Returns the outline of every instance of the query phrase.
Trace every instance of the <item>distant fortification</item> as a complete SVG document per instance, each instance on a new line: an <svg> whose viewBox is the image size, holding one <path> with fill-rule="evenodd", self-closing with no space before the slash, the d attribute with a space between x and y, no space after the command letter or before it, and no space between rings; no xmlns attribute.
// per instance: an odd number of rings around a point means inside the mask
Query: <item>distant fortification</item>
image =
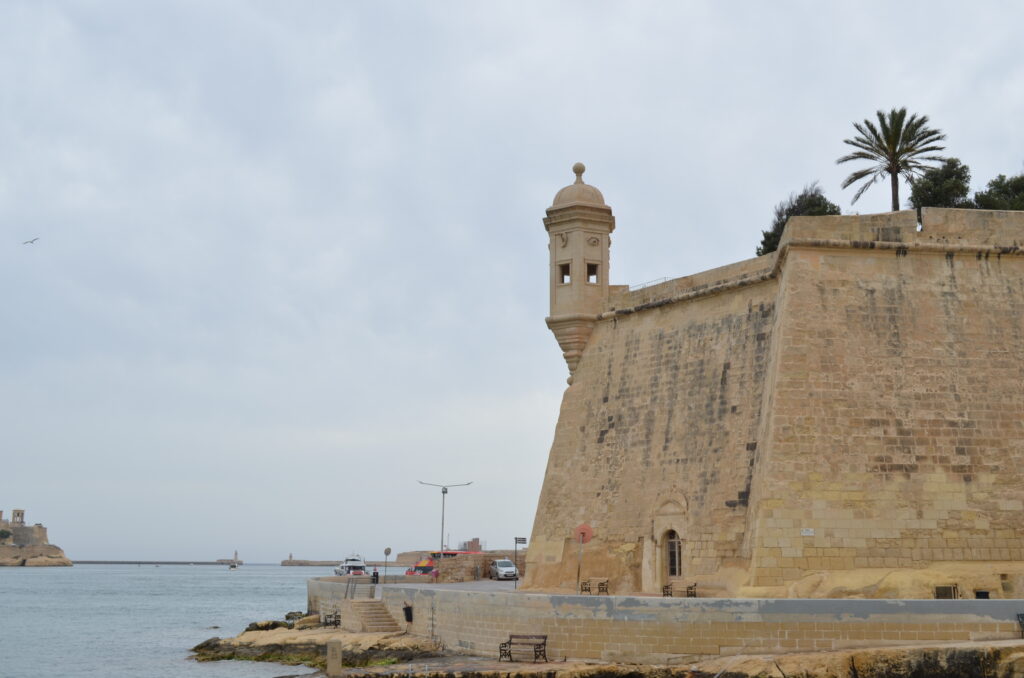
<svg viewBox="0 0 1024 678"><path fill-rule="evenodd" d="M575 166L576 182L558 193L544 221L550 239L551 315L547 320L561 347L570 372L535 520L525 586L532 589L573 590L579 577L608 577L613 592L661 593L664 586L697 584L698 595L757 597L1019 597L1024 594L1024 224L1024 212L924 209L920 231L914 211L869 215L791 218L776 253L639 289L608 285L610 237L616 222L600 191L582 182L583 166Z"/></svg>
<svg viewBox="0 0 1024 678"><path fill-rule="evenodd" d="M3 511L0 511L0 566L63 566L72 564L60 548L48 543L47 530L42 524L26 525L24 509L14 509L9 520L4 518Z"/></svg>

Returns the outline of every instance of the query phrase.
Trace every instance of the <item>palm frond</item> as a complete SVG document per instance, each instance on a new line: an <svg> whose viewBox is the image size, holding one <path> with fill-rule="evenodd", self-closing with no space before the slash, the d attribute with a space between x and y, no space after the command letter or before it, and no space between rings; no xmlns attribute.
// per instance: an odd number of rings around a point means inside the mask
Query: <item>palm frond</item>
<svg viewBox="0 0 1024 678"><path fill-rule="evenodd" d="M927 163L940 162L946 159L934 154L946 148L938 143L946 138L942 131L928 128L929 117L925 115L908 114L906 107L876 111L876 122L869 119L852 123L858 135L842 142L858 150L838 158L837 164L858 160L868 161L874 165L848 175L841 186L846 188L860 181L864 181L853 198L854 203L872 185L888 175L898 175L909 181L927 167Z"/></svg>
<svg viewBox="0 0 1024 678"><path fill-rule="evenodd" d="M841 185L844 189L857 182L868 177L875 177L872 181L876 181L881 172L874 168L866 168L852 173L845 179Z"/></svg>
<svg viewBox="0 0 1024 678"><path fill-rule="evenodd" d="M877 146L868 143L859 139L850 140L848 139L843 142L856 148L859 148L869 153L874 157L880 158L884 158L884 153L881 152Z"/></svg>
<svg viewBox="0 0 1024 678"><path fill-rule="evenodd" d="M851 202L851 204L856 202L867 189L868 188L876 183L880 179L881 175L876 173L874 177L869 181L864 183L864 184L855 194Z"/></svg>

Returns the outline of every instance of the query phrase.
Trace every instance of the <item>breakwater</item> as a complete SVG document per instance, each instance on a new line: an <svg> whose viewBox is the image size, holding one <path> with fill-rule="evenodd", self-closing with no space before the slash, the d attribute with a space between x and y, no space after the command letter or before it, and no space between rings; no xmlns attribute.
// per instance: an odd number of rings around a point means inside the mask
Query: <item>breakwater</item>
<svg viewBox="0 0 1024 678"><path fill-rule="evenodd" d="M74 564L103 565L217 565L224 566L229 564L229 561L171 561L149 560L75 560ZM240 560L239 564L242 564Z"/></svg>

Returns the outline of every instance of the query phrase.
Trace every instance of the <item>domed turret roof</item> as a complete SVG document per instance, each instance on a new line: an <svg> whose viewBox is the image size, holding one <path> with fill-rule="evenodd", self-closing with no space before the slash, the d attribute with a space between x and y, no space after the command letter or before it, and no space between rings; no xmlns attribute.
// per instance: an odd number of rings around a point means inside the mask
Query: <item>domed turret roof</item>
<svg viewBox="0 0 1024 678"><path fill-rule="evenodd" d="M596 188L583 182L582 176L586 168L583 163L578 162L571 167L577 178L574 183L561 189L556 195L552 204L552 209L578 203L583 203L601 206L606 206L602 193Z"/></svg>

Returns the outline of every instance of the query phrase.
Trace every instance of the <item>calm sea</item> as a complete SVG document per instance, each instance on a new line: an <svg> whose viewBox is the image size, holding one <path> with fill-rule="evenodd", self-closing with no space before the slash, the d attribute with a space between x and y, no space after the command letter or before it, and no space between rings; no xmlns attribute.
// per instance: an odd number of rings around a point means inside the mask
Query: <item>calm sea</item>
<svg viewBox="0 0 1024 678"><path fill-rule="evenodd" d="M179 678L259 678L310 673L312 669L260 663L231 661L197 663L188 659L191 647L212 636L235 636L252 620L281 619L287 611L306 609L306 579L333 574L329 568L244 565L233 571L221 566L190 566L78 565L68 568L22 568L0 567L0 678L115 677Z"/></svg>

